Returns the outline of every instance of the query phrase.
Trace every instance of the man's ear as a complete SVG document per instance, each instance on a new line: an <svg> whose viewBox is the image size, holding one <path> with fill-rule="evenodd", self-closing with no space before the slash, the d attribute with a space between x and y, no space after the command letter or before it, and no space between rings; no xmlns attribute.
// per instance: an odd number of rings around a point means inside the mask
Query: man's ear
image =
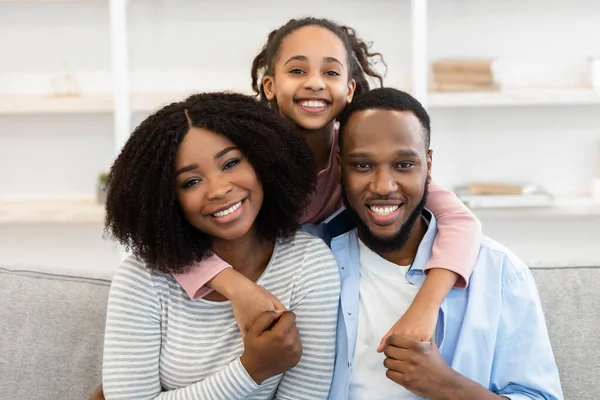
<svg viewBox="0 0 600 400"><path fill-rule="evenodd" d="M273 101L275 98L275 85L274 78L269 75L265 75L262 81L263 90L268 101Z"/></svg>
<svg viewBox="0 0 600 400"><path fill-rule="evenodd" d="M348 83L348 89L346 101L347 104L351 103L351 102L353 99L354 94L356 87L356 81L353 79L351 79Z"/></svg>
<svg viewBox="0 0 600 400"><path fill-rule="evenodd" d="M426 154L427 168L427 176L430 177L431 177L432 164L432 149L429 149Z"/></svg>

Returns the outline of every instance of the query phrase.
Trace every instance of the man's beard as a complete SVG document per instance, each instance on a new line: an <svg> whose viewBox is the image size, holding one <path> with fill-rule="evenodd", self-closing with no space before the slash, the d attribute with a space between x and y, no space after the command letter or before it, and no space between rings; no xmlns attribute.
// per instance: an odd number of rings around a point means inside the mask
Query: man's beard
<svg viewBox="0 0 600 400"><path fill-rule="evenodd" d="M422 198L408 218L401 227L399 231L396 235L389 237L380 237L372 233L365 222L361 219L354 209L350 206L345 193L345 189L342 178L342 194L345 207L347 211L354 220L358 230L360 238L367 247L377 253L386 253L401 249L406 243L410 237L414 225L421 216L426 204L428 193L429 177L425 183L423 194ZM386 197L378 197L377 200L386 200Z"/></svg>

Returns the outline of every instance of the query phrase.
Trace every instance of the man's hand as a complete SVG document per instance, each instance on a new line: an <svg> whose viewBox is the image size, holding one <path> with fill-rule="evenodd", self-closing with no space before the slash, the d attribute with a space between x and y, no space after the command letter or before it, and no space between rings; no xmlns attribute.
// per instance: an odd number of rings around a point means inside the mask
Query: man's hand
<svg viewBox="0 0 600 400"><path fill-rule="evenodd" d="M103 392L102 386L101 384L91 396L89 399L90 400L105 400L105 398Z"/></svg>
<svg viewBox="0 0 600 400"><path fill-rule="evenodd" d="M454 389L454 376L456 372L449 367L443 358L434 342L425 343L398 335L393 335L388 338L383 350L386 357L383 365L387 368L386 377L420 397L431 399L447 399Z"/></svg>
<svg viewBox="0 0 600 400"><path fill-rule="evenodd" d="M429 343L434 333L439 312L438 308L434 306L422 306L413 302L402 316L383 337L377 350L378 352L382 353L389 337L393 335L402 336L421 342Z"/></svg>
<svg viewBox="0 0 600 400"><path fill-rule="evenodd" d="M242 364L248 373L257 384L261 384L265 380L271 377L282 373L294 367L300 360L302 353L302 347L298 331L295 323L296 315L290 311L279 314L271 311L262 313L253 323L244 340L245 350L241 357Z"/></svg>

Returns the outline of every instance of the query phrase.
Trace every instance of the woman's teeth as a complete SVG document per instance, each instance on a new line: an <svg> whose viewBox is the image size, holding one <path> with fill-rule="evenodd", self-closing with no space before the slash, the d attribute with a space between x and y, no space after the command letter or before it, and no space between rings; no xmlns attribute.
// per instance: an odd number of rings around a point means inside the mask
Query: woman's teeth
<svg viewBox="0 0 600 400"><path fill-rule="evenodd" d="M394 205L396 206L388 206L384 207L378 206L369 206L370 210L374 212L376 214L381 216L385 216L389 215L399 209L399 205Z"/></svg>
<svg viewBox="0 0 600 400"><path fill-rule="evenodd" d="M239 202L227 209L213 214L214 217L223 217L233 212L239 208L242 204L242 201Z"/></svg>

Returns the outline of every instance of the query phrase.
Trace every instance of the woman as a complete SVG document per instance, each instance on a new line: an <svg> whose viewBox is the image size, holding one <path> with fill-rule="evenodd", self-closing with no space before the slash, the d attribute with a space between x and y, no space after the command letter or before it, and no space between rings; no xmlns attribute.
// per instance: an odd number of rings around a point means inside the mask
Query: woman
<svg viewBox="0 0 600 400"><path fill-rule="evenodd" d="M103 386L105 399L211 399L234 398L267 399L277 398L318 399L327 397L333 369L339 286L338 270L330 250L321 240L298 231L300 219L312 193L316 177L313 156L303 139L295 133L294 127L269 108L250 97L237 94L212 93L195 95L182 102L167 106L145 120L133 133L112 167L107 184L106 229L134 253L120 266L113 280L109 297L103 366ZM254 321L243 339L235 321L231 304L221 295L215 292L193 302L174 278L213 254L230 264L238 272L275 295L289 312L265 312Z"/></svg>

